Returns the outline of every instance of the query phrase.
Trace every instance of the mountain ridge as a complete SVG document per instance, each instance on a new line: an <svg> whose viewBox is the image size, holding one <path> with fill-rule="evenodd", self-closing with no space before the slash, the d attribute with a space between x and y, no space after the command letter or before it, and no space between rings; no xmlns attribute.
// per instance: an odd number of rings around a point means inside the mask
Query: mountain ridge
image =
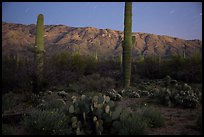
<svg viewBox="0 0 204 137"><path fill-rule="evenodd" d="M114 57L118 56L122 54L122 49L123 31L114 30L110 29L100 29L93 27L73 27L59 24L61 25L45 25L44 29L45 31L45 47L46 51L50 56L58 52L65 51L72 52L77 50L83 55L88 55L96 53L102 57ZM136 42L133 48L133 57L154 55L155 56L166 56L177 55L181 56L185 50L186 56L190 56L194 54L202 54L202 41L196 39L190 40L186 40L178 38L165 35L159 35L148 33L138 32L134 32L131 34L136 36ZM24 54L28 48L34 45L35 41L35 24L24 25L24 24L2 22L2 50L5 54L12 51L19 52L24 50Z"/></svg>

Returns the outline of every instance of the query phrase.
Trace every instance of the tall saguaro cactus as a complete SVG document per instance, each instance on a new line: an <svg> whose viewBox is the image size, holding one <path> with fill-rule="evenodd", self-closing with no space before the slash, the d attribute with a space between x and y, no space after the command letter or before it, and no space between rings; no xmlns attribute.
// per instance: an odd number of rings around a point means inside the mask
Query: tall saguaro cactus
<svg viewBox="0 0 204 137"><path fill-rule="evenodd" d="M132 34L131 36L132 32L132 2L125 2L125 6L124 23L124 33L123 50L123 84L124 88L126 88L130 86L131 69L132 53Z"/></svg>
<svg viewBox="0 0 204 137"><path fill-rule="evenodd" d="M43 57L44 59L44 16L41 14L38 15L38 16L36 28L35 46L35 72L34 89L35 91L33 92L39 92L39 88L42 81L42 74L44 61Z"/></svg>

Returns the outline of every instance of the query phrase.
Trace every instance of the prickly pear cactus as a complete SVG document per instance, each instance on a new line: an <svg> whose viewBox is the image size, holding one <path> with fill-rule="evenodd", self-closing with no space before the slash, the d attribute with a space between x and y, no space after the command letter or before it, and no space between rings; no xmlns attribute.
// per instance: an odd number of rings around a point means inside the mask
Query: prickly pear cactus
<svg viewBox="0 0 204 137"><path fill-rule="evenodd" d="M114 113L115 116L115 103L111 100L109 96L100 94L99 94L91 97L84 95L83 95L80 97L75 97L77 96L72 97L73 101L71 105L69 106L68 111L71 118L71 124L73 131L73 133L78 134L95 134L99 135L103 134L104 129L104 125L106 126L110 126L112 123L112 114ZM118 111L119 108L118 107L116 111Z"/></svg>
<svg viewBox="0 0 204 137"><path fill-rule="evenodd" d="M166 83L165 86L165 87L157 89L159 88L157 88L153 89L150 93L150 97L155 98L157 98L160 102L161 103L170 107L173 106L181 106L189 108L195 108L199 103L199 95L193 90L191 86L186 83L182 84L176 81L177 80L173 80L168 76L167 76L164 81ZM166 88L167 87L169 88Z"/></svg>
<svg viewBox="0 0 204 137"><path fill-rule="evenodd" d="M112 90L106 92L107 95L111 97L109 98L115 101L120 101L122 98L121 94L119 94L116 90L112 89Z"/></svg>

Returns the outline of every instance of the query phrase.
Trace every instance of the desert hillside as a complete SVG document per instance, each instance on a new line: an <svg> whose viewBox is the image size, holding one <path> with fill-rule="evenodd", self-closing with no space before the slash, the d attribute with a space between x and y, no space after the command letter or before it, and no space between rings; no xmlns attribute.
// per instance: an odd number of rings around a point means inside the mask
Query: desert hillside
<svg viewBox="0 0 204 137"><path fill-rule="evenodd" d="M117 56L121 54L122 48L123 32L115 30L107 29L99 29L91 27L85 27L79 28L61 25L45 25L45 40L46 54L51 55L55 53L63 50L72 51L76 50L80 52L80 54L85 55L95 54L97 52L98 56L105 57L112 57ZM134 32L133 33L136 37L136 42L133 48L133 56L136 57L140 55L145 55L143 56L152 55L160 55L163 57L167 57L173 55L181 55L182 57L184 50L187 57L195 53L196 54L202 54L202 41L198 40L186 40L168 36L164 36L153 34ZM3 54L14 53L15 50L19 53L29 54L28 50L34 45L35 41L35 24L28 25L9 23L2 22L2 48Z"/></svg>

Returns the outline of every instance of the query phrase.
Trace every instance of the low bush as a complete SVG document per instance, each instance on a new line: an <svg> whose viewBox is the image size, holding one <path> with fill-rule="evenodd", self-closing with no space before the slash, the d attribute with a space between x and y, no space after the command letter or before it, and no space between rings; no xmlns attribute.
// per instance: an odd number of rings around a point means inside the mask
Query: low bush
<svg viewBox="0 0 204 137"><path fill-rule="evenodd" d="M73 82L75 83L70 84L70 89L72 89L79 92L84 91L82 92L87 91L103 91L104 89L106 90L115 88L115 80L111 78L107 77L101 77L100 74L91 74L93 75L89 75L81 77L78 82Z"/></svg>
<svg viewBox="0 0 204 137"><path fill-rule="evenodd" d="M196 122L196 124L201 131L202 131L202 111L198 116Z"/></svg>
<svg viewBox="0 0 204 137"><path fill-rule="evenodd" d="M113 134L122 135L143 135L147 134L147 125L145 121L143 119L141 115L135 114L134 113L131 115L126 119L119 122L117 121L116 120L113 124L112 130Z"/></svg>
<svg viewBox="0 0 204 137"><path fill-rule="evenodd" d="M2 135L14 135L14 129L11 125L5 124L2 123Z"/></svg>
<svg viewBox="0 0 204 137"><path fill-rule="evenodd" d="M180 83L170 78L169 81L170 82L164 81L164 83L170 83L164 87L158 88L154 88L154 89L150 91L150 97L153 98L157 99L161 104L171 107L174 106L181 106L185 108L196 108L196 107L199 103L199 95L200 97L199 91L195 92L193 88L186 83Z"/></svg>
<svg viewBox="0 0 204 137"><path fill-rule="evenodd" d="M148 127L153 128L164 126L165 122L164 118L158 110L154 109L151 107L147 107L143 109L142 115L143 119L147 122Z"/></svg>
<svg viewBox="0 0 204 137"><path fill-rule="evenodd" d="M51 109L53 110L37 110L34 112L29 116L24 118L24 120L23 124L28 133L35 135L67 135L71 134L71 130L67 123L68 123L68 117L63 113L55 109Z"/></svg>
<svg viewBox="0 0 204 137"><path fill-rule="evenodd" d="M64 109L66 104L64 100L62 99L53 99L47 102L45 102L45 101L38 105L38 108L42 110L48 110L57 109L61 110Z"/></svg>
<svg viewBox="0 0 204 137"><path fill-rule="evenodd" d="M14 108L17 104L18 102L19 104L19 100L18 97L15 93L11 92L9 92L4 94L3 93L2 100L2 111L8 110Z"/></svg>

